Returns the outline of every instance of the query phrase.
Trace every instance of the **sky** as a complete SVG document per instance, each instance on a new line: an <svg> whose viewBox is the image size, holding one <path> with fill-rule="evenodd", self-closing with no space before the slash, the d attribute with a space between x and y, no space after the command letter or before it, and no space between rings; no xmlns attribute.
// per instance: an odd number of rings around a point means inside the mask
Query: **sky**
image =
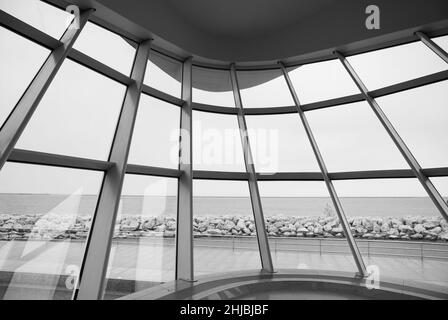
<svg viewBox="0 0 448 320"><path fill-rule="evenodd" d="M68 59L63 64L16 146L18 148L102 160L107 160L126 87ZM307 116L329 172L409 168L366 102L307 112ZM378 102L420 163L425 168L448 166L448 125L448 80L431 85L380 98ZM260 172L320 171L297 113L288 115L245 116L256 169ZM142 94L128 163L171 168L177 168L178 134L180 111L178 107ZM419 42L347 58L370 90L448 69L448 65ZM200 170L245 171L236 116L214 114L196 111L193 114L193 129L194 169ZM6 29L0 27L0 123L4 121L50 52ZM0 173L0 192L69 193L81 190L86 194L97 193L103 173L7 163ZM358 90L337 59L303 66L288 71L302 105L358 93ZM120 37L89 22L73 47L129 76L136 49ZM0 8L56 38L60 38L72 16L37 0L0 0ZM416 179L347 181L334 183L340 196L426 196ZM294 105L285 81L278 70L273 80L240 91L244 108L286 106ZM180 98L180 64L152 54L148 65L144 83ZM171 179L148 177L138 178L128 177L123 193L132 194L175 194L177 188ZM269 182L262 188L267 196L327 196L326 189L314 183ZM203 103L234 107L228 72L211 72L206 75L208 81L226 81L229 91L211 92L193 88L193 101ZM195 195L226 196L248 195L247 183L239 182L202 181L195 184ZM448 178L432 179L444 195L448 195ZM178 72L174 78L156 66L162 61ZM259 76L256 71L238 73L238 80L243 84L248 77ZM448 50L448 36L434 40ZM195 68L193 72L194 83L203 72Z"/></svg>

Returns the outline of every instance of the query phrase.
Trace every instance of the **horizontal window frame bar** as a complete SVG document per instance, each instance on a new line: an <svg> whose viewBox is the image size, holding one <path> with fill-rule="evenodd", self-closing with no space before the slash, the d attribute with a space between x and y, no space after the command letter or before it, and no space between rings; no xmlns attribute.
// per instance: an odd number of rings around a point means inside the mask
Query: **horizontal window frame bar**
<svg viewBox="0 0 448 320"><path fill-rule="evenodd" d="M14 149L7 161L17 163L51 166L76 169L99 171L106 171L115 166L113 162L77 157L20 149ZM329 173L330 179L335 181L340 180L390 179L412 178L416 178L411 169L394 169L386 170L349 171ZM262 181L324 181L321 172L285 172L269 173L257 172L257 180ZM167 168L141 165L131 164L127 164L126 174L130 174L174 178L179 178L182 174L182 170ZM248 174L244 172L211 171L205 170L193 170L193 179L204 180L230 180L243 181L248 180ZM434 168L426 168L421 171L428 177L448 177L448 167L438 167Z"/></svg>
<svg viewBox="0 0 448 320"><path fill-rule="evenodd" d="M448 80L448 70L444 70L436 73L420 77L392 85L368 92L371 97L376 98L398 93L405 91L414 89L440 82ZM355 94L322 101L300 105L305 112L322 109L335 107L348 104L366 101L365 96L361 93ZM263 115L288 114L297 113L297 108L294 106L284 106L282 107L249 108L244 109L244 114L248 116L255 115ZM193 103L193 109L206 112L212 112L222 114L237 114L238 109L230 107L223 107L205 104Z"/></svg>
<svg viewBox="0 0 448 320"><path fill-rule="evenodd" d="M144 84L142 88L142 94L148 95L150 96L166 102L172 104L176 106L182 107L184 103L185 102L181 99L171 95L163 92L157 89L156 89Z"/></svg>
<svg viewBox="0 0 448 320"><path fill-rule="evenodd" d="M114 166L114 162L75 157L43 152L19 149L14 149L8 159L8 162L49 166L65 168L98 171L106 171ZM403 179L416 178L411 169L394 169L392 170L375 170L334 172L329 174L330 179L334 181L341 180L391 179ZM324 181L321 172L281 172L271 173L257 172L257 180L262 181ZM178 178L182 175L182 171L175 169L149 166L132 164L127 164L126 174L130 174L171 178ZM193 179L202 180L226 180L247 181L249 176L246 172L197 170L193 170ZM439 177L448 177L448 167L424 168L423 173L428 177L432 178Z"/></svg>
<svg viewBox="0 0 448 320"><path fill-rule="evenodd" d="M133 80L129 77L101 62L75 49L71 49L68 55L68 58L96 72L100 74L118 82L126 86L132 85Z"/></svg>
<svg viewBox="0 0 448 320"><path fill-rule="evenodd" d="M334 181L341 180L355 180L378 179L390 179L413 178L417 178L411 169L396 169L392 170L379 170L361 171L339 172L329 173L330 179ZM443 177L448 176L448 167L442 167L438 168L434 168L422 169L423 173L428 177Z"/></svg>
<svg viewBox="0 0 448 320"><path fill-rule="evenodd" d="M278 173L257 173L257 180L260 181L325 181L321 172L280 172Z"/></svg>
<svg viewBox="0 0 448 320"><path fill-rule="evenodd" d="M53 50L62 45L62 43L58 40L17 18L13 16L2 10L0 10L0 26L1 26L31 41L37 44L50 50Z"/></svg>
<svg viewBox="0 0 448 320"><path fill-rule="evenodd" d="M248 181L249 179L249 174L246 172L231 172L215 171L193 170L193 180L220 180L243 181Z"/></svg>
<svg viewBox="0 0 448 320"><path fill-rule="evenodd" d="M192 106L193 110L198 111L213 113L220 114L224 114L237 115L238 113L238 109L234 107L228 107L213 105L206 104L194 102L193 101Z"/></svg>
<svg viewBox="0 0 448 320"><path fill-rule="evenodd" d="M96 160L84 158L61 155L49 153L18 149L14 149L9 157L7 161L10 162L27 164L38 165L51 166L65 168L86 170L99 171L105 172L114 166L114 163L106 161Z"/></svg>
<svg viewBox="0 0 448 320"><path fill-rule="evenodd" d="M321 109L334 107L358 102L365 101L365 100L364 96L360 93L359 94L355 94L347 96L330 99L322 101L305 104L301 105L302 110L306 112L307 111L317 110Z"/></svg>
<svg viewBox="0 0 448 320"><path fill-rule="evenodd" d="M414 89L422 87L436 83L448 80L448 69L443 71L424 76L413 79L396 84L385 87L368 92L369 96L373 98L376 98L398 93L405 91Z"/></svg>
<svg viewBox="0 0 448 320"><path fill-rule="evenodd" d="M161 177L174 178L179 178L182 174L181 170L175 169L165 168L149 166L130 164L128 164L126 170L126 174L138 175L151 176Z"/></svg>

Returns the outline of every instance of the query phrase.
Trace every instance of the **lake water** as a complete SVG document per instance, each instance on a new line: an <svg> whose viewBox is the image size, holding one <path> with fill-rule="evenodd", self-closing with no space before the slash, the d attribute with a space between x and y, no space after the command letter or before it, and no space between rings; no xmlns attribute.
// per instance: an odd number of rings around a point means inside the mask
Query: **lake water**
<svg viewBox="0 0 448 320"><path fill-rule="evenodd" d="M6 213L11 214L45 214L50 212L57 214L94 214L97 197L90 195L72 195L0 194L0 214ZM440 215L429 198L417 197L373 198L340 198L347 216L376 216L380 217L431 216ZM333 210L330 198L263 198L262 203L265 216L279 215L296 216L322 216L325 212ZM193 204L195 216L244 215L252 215L250 198L221 197L196 197ZM119 212L124 215L138 215L142 214L147 216L170 215L175 215L177 206L176 197L123 196Z"/></svg>

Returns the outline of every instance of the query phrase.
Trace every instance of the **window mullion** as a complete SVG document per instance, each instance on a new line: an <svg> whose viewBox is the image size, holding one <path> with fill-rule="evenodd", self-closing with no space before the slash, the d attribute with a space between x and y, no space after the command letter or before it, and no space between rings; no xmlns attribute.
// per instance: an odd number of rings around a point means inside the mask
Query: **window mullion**
<svg viewBox="0 0 448 320"><path fill-rule="evenodd" d="M151 40L148 40L141 43L137 51L131 77L133 82L128 88L125 96L121 113L110 154L109 161L116 164L106 172L98 201L96 210L90 230L83 262L80 273L79 288L75 293L75 299L101 299L104 291L105 279L115 222L119 205L124 177L126 173L128 155L140 97L143 85L143 81L150 50Z"/></svg>
<svg viewBox="0 0 448 320"><path fill-rule="evenodd" d="M421 32L416 32L416 34L425 45L435 53L442 59L447 63L448 63L448 53L444 50L427 36L427 35Z"/></svg>
<svg viewBox="0 0 448 320"><path fill-rule="evenodd" d="M182 173L178 181L177 231L176 232L176 280L194 281L193 256L193 192L192 149L192 59L188 58L183 64L182 79L182 99L184 102L181 111L180 134L180 144L179 169Z"/></svg>
<svg viewBox="0 0 448 320"><path fill-rule="evenodd" d="M375 99L371 97L366 87L353 68L347 60L341 53L336 51L335 54L341 62L366 99L373 111L385 129L416 176L443 217L448 221L448 206L442 197L429 179L424 173L416 158L413 155L394 127L378 104Z"/></svg>
<svg viewBox="0 0 448 320"><path fill-rule="evenodd" d="M268 272L274 272L271 255L265 226L265 222L262 207L258 186L257 177L250 147L247 129L238 82L236 73L235 64L231 64L231 80L235 101L235 105L238 110L238 114L237 115L241 140L242 144L246 170L249 176L249 188L253 212L260 255L262 267L262 269Z"/></svg>
<svg viewBox="0 0 448 320"><path fill-rule="evenodd" d="M359 274L363 276L367 276L367 273L365 265L358 247L354 239L351 229L343 209L342 205L330 178L324 161L305 114L301 107L300 102L284 65L280 63L281 68L291 94L296 106L299 115L311 145L322 174L324 180L330 195L343 229L352 254L358 269Z"/></svg>
<svg viewBox="0 0 448 320"><path fill-rule="evenodd" d="M0 134L0 169L2 168L27 125L37 107L56 75L80 33L87 22L89 17L94 9L89 9L82 12L78 21L73 21L66 31L61 39L61 45L54 49L50 54L33 80L28 87L2 127Z"/></svg>

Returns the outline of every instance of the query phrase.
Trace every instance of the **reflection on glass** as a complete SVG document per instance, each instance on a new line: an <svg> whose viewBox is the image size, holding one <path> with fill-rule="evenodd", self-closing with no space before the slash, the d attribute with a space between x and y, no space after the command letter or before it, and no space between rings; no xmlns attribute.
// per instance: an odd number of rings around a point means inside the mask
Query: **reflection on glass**
<svg viewBox="0 0 448 320"><path fill-rule="evenodd" d="M422 43L421 41L394 47L370 52L348 57L348 60L369 90L373 90L398 83L427 75L447 69L447 64Z"/></svg>
<svg viewBox="0 0 448 320"><path fill-rule="evenodd" d="M49 54L48 50L0 26L0 90L1 94L0 105L0 126L1 126L17 103L28 86Z"/></svg>
<svg viewBox="0 0 448 320"><path fill-rule="evenodd" d="M258 184L260 192L269 240L271 252L275 268L335 270L355 271L356 267L347 242L344 237L342 227L327 190L324 182L318 181L259 181Z"/></svg>
<svg viewBox="0 0 448 320"><path fill-rule="evenodd" d="M223 115L197 111L193 111L193 170L200 170L225 171L245 171L241 140L236 115Z"/></svg>
<svg viewBox="0 0 448 320"><path fill-rule="evenodd" d="M315 110L308 112L307 116L321 152L329 171L352 171L408 168L409 167L380 122L375 115L366 102L357 103L330 108Z"/></svg>
<svg viewBox="0 0 448 320"><path fill-rule="evenodd" d="M142 165L178 169L179 148L180 108L152 97L143 94L141 97L135 126L129 156L128 163Z"/></svg>
<svg viewBox="0 0 448 320"><path fill-rule="evenodd" d="M105 299L111 299L142 290L165 282L174 280L175 272L175 261L176 251L175 242L177 203L177 179L147 176L126 175L121 196L119 211L115 227L107 274L107 283L105 295Z"/></svg>
<svg viewBox="0 0 448 320"><path fill-rule="evenodd" d="M56 39L60 39L73 19L73 16L67 12L59 9L40 0L0 0L0 9L39 30L51 36Z"/></svg>
<svg viewBox="0 0 448 320"><path fill-rule="evenodd" d="M255 228L247 181L219 181L193 180L193 207L194 219L193 223L194 235L194 265L196 277L207 274L252 269L261 269L260 259L256 237Z"/></svg>
<svg viewBox="0 0 448 320"><path fill-rule="evenodd" d="M126 75L130 74L133 65L136 45L130 41L91 22L87 22L84 28L75 43L74 48Z"/></svg>
<svg viewBox="0 0 448 320"><path fill-rule="evenodd" d="M181 98L182 68L182 63L179 62L164 56L156 52L151 51L145 73L144 84L163 92L178 98Z"/></svg>
<svg viewBox="0 0 448 320"><path fill-rule="evenodd" d="M293 172L320 171L312 149L305 131L297 114L286 114L282 115L246 116L246 119L252 152L257 173L258 172Z"/></svg>
<svg viewBox="0 0 448 320"><path fill-rule="evenodd" d="M6 163L0 173L0 271L2 280L0 294L0 299L71 299L74 286L77 280L83 256L84 247L87 235L95 209L103 174L99 172L20 164Z"/></svg>
<svg viewBox="0 0 448 320"><path fill-rule="evenodd" d="M446 101L448 100L448 81L444 81L437 83L421 87L382 97L377 99L379 104L422 167L427 168L448 166L448 141L446 138L448 134L448 110Z"/></svg>
<svg viewBox="0 0 448 320"><path fill-rule="evenodd" d="M102 160L107 160L121 108L126 87L70 60L65 60L56 76L39 105L17 144L17 148Z"/></svg>
<svg viewBox="0 0 448 320"><path fill-rule="evenodd" d="M364 180L334 181L335 187L340 197L359 248L366 264L374 268L378 268L381 277L390 277L413 281L420 281L432 283L439 285L448 285L448 277L445 271L448 266L448 260L441 258L447 249L447 242L441 238L446 230L447 225L417 179L395 179L383 180Z"/></svg>
<svg viewBox="0 0 448 320"><path fill-rule="evenodd" d="M229 70L219 70L197 67L193 67L193 102L196 102L204 104L228 107L234 107L235 105Z"/></svg>
<svg viewBox="0 0 448 320"><path fill-rule="evenodd" d="M275 70L251 71L238 71L237 74L243 108L277 107L294 105L290 92L288 88L282 72L279 68Z"/></svg>
<svg viewBox="0 0 448 320"><path fill-rule="evenodd" d="M359 93L359 90L350 76L342 65L339 60L332 60L312 64L308 64L295 68L289 68L289 76L301 103L304 104L332 99Z"/></svg>

